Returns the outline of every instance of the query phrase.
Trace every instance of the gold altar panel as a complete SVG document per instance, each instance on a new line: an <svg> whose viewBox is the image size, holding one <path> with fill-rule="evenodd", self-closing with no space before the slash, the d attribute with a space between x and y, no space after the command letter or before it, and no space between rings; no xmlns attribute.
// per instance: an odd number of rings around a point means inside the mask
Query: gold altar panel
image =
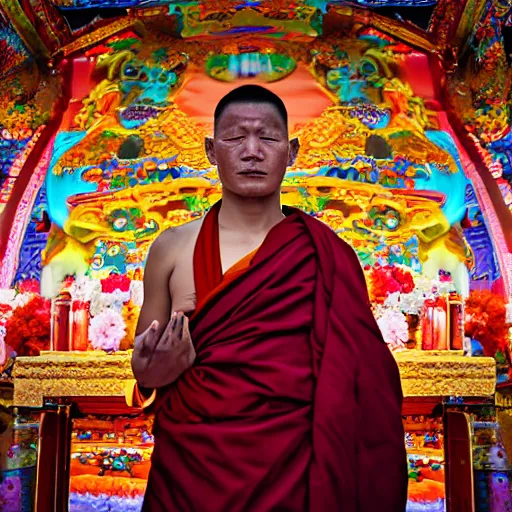
<svg viewBox="0 0 512 512"><path fill-rule="evenodd" d="M14 372L14 405L19 406L41 407L46 397L109 396L124 396L125 386L134 380L130 364L131 352L127 351L108 355L98 352L77 353L69 352L47 352L38 357L22 357L18 359ZM404 395L408 397L447 396L491 396L495 391L495 381L496 364L493 358L473 358L465 357L459 352L436 352L429 354L421 351L410 350L395 354L400 371Z"/></svg>

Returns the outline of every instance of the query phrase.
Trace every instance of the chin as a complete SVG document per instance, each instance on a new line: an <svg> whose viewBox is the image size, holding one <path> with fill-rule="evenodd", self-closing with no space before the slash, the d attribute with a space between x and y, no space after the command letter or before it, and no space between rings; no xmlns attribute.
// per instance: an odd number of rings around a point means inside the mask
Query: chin
<svg viewBox="0 0 512 512"><path fill-rule="evenodd" d="M240 197L250 199L261 199L269 197L279 193L279 189L275 189L263 186L258 186L256 183L252 186L234 187L228 190L232 193Z"/></svg>
<svg viewBox="0 0 512 512"><path fill-rule="evenodd" d="M249 199L263 199L271 197L275 195L277 193L274 191L262 191L264 190L249 191L245 190L236 195L238 195L241 197Z"/></svg>

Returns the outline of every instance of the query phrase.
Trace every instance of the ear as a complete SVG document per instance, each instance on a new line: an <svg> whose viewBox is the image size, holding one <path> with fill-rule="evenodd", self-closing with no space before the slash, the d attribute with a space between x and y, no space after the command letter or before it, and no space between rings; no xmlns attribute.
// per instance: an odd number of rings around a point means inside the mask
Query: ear
<svg viewBox="0 0 512 512"><path fill-rule="evenodd" d="M207 157L210 163L214 166L217 164L215 154L214 143L213 138L207 137L205 139L205 149Z"/></svg>
<svg viewBox="0 0 512 512"><path fill-rule="evenodd" d="M294 138L289 141L289 146L288 167L290 167L294 164L297 157L300 146L300 144L298 138Z"/></svg>

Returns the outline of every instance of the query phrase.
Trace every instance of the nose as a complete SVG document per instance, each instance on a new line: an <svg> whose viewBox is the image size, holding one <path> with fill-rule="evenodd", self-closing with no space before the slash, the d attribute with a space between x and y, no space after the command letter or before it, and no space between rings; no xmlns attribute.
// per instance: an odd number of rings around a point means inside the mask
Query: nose
<svg viewBox="0 0 512 512"><path fill-rule="evenodd" d="M242 155L241 153L242 160L263 160L264 158L261 141L258 136L248 135L243 142L242 151Z"/></svg>

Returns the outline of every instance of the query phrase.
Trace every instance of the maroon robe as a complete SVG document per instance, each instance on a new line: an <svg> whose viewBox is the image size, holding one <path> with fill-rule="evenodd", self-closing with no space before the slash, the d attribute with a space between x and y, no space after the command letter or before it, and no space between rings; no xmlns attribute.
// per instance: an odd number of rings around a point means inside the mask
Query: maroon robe
<svg viewBox="0 0 512 512"><path fill-rule="evenodd" d="M155 446L143 511L156 512L268 512L272 511L357 512L404 512L407 498L407 465L401 416L402 394L398 368L381 335L371 311L363 272L354 251L324 224L296 209L286 209L287 217L270 231L248 268L223 284L218 238L218 203L206 216L195 250L194 269L199 308L189 324L198 356L193 366L168 388L159 401L155 421Z"/></svg>

